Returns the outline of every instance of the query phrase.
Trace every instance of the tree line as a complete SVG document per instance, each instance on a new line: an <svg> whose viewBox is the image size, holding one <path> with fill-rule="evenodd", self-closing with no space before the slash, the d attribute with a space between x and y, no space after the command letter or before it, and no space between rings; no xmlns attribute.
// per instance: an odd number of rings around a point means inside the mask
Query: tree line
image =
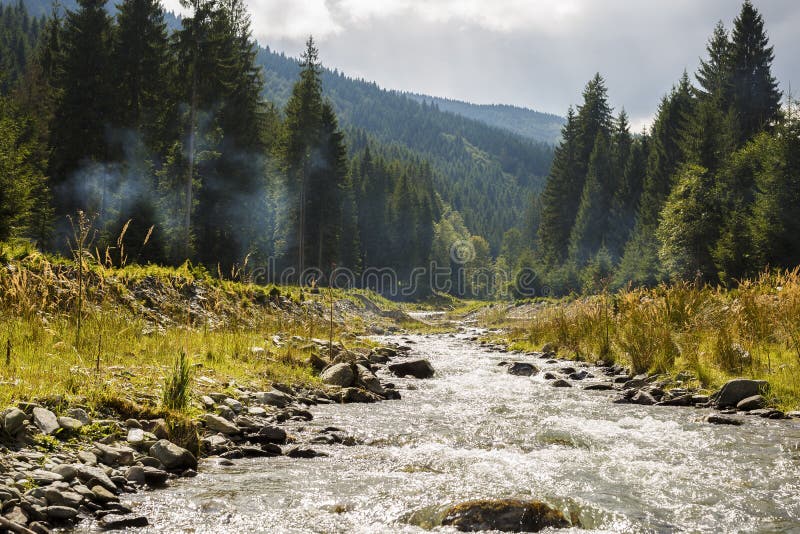
<svg viewBox="0 0 800 534"><path fill-rule="evenodd" d="M660 103L652 128L641 134L632 134L624 110L614 116L609 105L605 83L598 73L585 87L582 104L569 112L545 188L537 200L541 206L530 262L541 274L539 282L557 293L633 285L653 285L665 280L733 284L766 268L794 267L800 263L799 203L800 185L800 133L796 105L789 99L781 106L782 95L770 68L774 57L761 16L749 0L744 2L729 33L720 21L713 33L693 84L686 72Z"/></svg>
<svg viewBox="0 0 800 534"><path fill-rule="evenodd" d="M317 282L342 266L357 274L370 267L395 269L399 281L430 259L436 227L448 207L435 189L444 180L423 157L403 147L389 145L361 129L342 130L330 99L323 98L321 65L313 39L308 40L297 79L283 108L262 98L264 74L255 62L257 47L252 37L249 18L241 0L192 0L179 30L169 33L159 0L124 0L113 18L108 14L104 0L80 0L78 9L32 22L21 5L2 10L4 33L0 57L15 64L4 81L0 119L0 239L19 237L35 240L43 249L63 252L76 215L82 211L97 231L94 247L116 261L180 264L187 259L224 275L245 265L268 265L272 260L270 276L291 272L295 283L303 271L312 271ZM25 54L12 55L22 34Z"/></svg>

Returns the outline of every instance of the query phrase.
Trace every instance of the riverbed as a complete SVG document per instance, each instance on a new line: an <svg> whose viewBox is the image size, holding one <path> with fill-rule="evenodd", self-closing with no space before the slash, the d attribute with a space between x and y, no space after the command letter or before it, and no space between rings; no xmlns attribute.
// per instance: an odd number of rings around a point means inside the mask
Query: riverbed
<svg viewBox="0 0 800 534"><path fill-rule="evenodd" d="M570 388L553 388L542 376L524 377L509 375L499 361L513 359L533 362L544 371L564 364L548 364L534 357L493 352L469 340L476 332L467 330L455 335L441 334L380 337L380 341L410 344L413 356L428 358L437 374L429 380L393 379L404 399L373 404L322 405L311 408L314 420L295 430L300 437L326 427L338 427L361 442L357 446L312 445L330 456L312 459L280 458L240 460L228 467L212 460L202 463L198 477L178 480L167 489L136 494L125 499L152 524L141 532L247 533L353 533L450 531L436 525L446 507L468 499L514 497L543 500L581 523L584 532L800 532L800 421L768 421L752 416L740 427L710 425L702 420L709 410L612 404L613 392L583 391L581 382Z"/></svg>

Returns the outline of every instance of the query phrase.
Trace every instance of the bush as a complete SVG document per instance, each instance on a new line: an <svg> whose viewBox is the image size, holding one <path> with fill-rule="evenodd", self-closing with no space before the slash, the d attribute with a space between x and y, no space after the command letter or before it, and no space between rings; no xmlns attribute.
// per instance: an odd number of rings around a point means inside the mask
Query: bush
<svg viewBox="0 0 800 534"><path fill-rule="evenodd" d="M184 411L188 408L191 398L191 392L192 372L188 357L185 352L181 352L179 356L175 358L173 368L171 374L166 377L162 401L164 406L172 410L180 411Z"/></svg>

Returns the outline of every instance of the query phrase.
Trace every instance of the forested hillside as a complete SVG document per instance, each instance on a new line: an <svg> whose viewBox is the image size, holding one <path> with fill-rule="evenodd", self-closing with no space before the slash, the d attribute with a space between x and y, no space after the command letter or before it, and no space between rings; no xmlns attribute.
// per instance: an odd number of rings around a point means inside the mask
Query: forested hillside
<svg viewBox="0 0 800 534"><path fill-rule="evenodd" d="M461 212L470 231L487 237L495 254L499 249L503 232L519 224L531 191L540 191L552 160L552 144L557 134L558 123L540 140L540 136L515 135L517 114L476 112L463 106L427 106L399 93L379 88L376 84L350 78L334 69L322 68L320 72L325 97L330 99L340 122L347 129L363 129L381 143L396 143L404 145L415 159L427 159L441 180L435 185L443 200ZM256 65L263 67L263 98L275 104L280 111L288 101L292 88L301 70L300 61L255 44ZM24 5L34 13L46 15L51 14L51 2L47 0L24 0ZM181 21L171 13L165 13L164 20L169 31L180 28ZM74 9L78 6L74 0L60 2L61 10ZM105 6L113 15L117 10L109 1ZM15 5L18 0L1 0ZM549 120L559 118L541 114Z"/></svg>
<svg viewBox="0 0 800 534"><path fill-rule="evenodd" d="M516 106L501 104L474 104L462 101L414 93L404 93L410 98L421 103L424 102L430 105L435 105L438 109L471 118L495 127L505 129L531 139L555 144L559 142L565 119L559 116Z"/></svg>
<svg viewBox="0 0 800 534"><path fill-rule="evenodd" d="M162 6L155 0L125 0L112 18L102 0L83 0L63 17L32 19L21 4L2 9L3 41L0 57L10 65L4 84L0 138L2 145L0 239L29 238L46 249L65 252L86 247L102 263L153 262L176 264L189 259L225 276L268 267L265 281L284 275L296 282L303 271L307 280L323 281L337 267L356 274L371 267L394 269L397 281L435 257L449 265L449 248L454 240L477 243L483 268L490 266L490 244L473 229L482 227L498 247L503 231L517 223L536 178L529 170L537 165L546 168L549 149L452 114L442 113L371 85L324 72L311 39L299 64L289 60L295 77L288 100L275 103L265 98L265 71L256 59L261 52L250 35L248 16L241 2L199 3L193 16L182 19L180 29L170 33ZM323 88L334 97L339 94L341 113ZM347 127L340 127L340 116L351 117ZM502 153L502 161L480 147Z"/></svg>
<svg viewBox="0 0 800 534"><path fill-rule="evenodd" d="M605 82L599 74L586 85L582 104L570 111L542 199L542 210L536 254L539 268L549 273L545 282L555 291L596 290L603 286L652 285L664 280L735 284L737 280L755 275L767 267L786 268L800 264L800 119L796 102L787 97L782 107L779 87L771 72L773 54L761 14L746 0L729 33L721 23L714 29L694 84L686 72L661 101L654 124L646 136L633 138L623 112L615 117L608 104Z"/></svg>

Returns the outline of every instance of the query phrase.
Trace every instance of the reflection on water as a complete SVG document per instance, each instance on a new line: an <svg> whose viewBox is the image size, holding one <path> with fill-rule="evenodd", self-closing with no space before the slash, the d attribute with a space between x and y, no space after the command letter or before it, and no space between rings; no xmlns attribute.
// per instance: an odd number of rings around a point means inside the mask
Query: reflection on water
<svg viewBox="0 0 800 534"><path fill-rule="evenodd" d="M540 377L509 376L497 363L510 355L493 354L467 341L472 332L457 336L412 336L413 355L425 355L437 370L435 379L413 382L417 389L403 391L403 401L364 405L327 405L313 408L315 418L307 427L337 426L362 439L364 446L315 446L331 455L325 459L297 460L284 458L243 460L229 467L208 463L197 478L178 481L169 489L132 496L133 506L152 520L146 531L212 533L243 532L329 533L422 532L435 526L447 505L474 498L518 497L542 499L558 507L594 532L800 532L800 424L752 419L739 428L701 423L705 411L688 408L645 407L610 404L610 393L551 387ZM401 388L413 381L393 380Z"/></svg>

